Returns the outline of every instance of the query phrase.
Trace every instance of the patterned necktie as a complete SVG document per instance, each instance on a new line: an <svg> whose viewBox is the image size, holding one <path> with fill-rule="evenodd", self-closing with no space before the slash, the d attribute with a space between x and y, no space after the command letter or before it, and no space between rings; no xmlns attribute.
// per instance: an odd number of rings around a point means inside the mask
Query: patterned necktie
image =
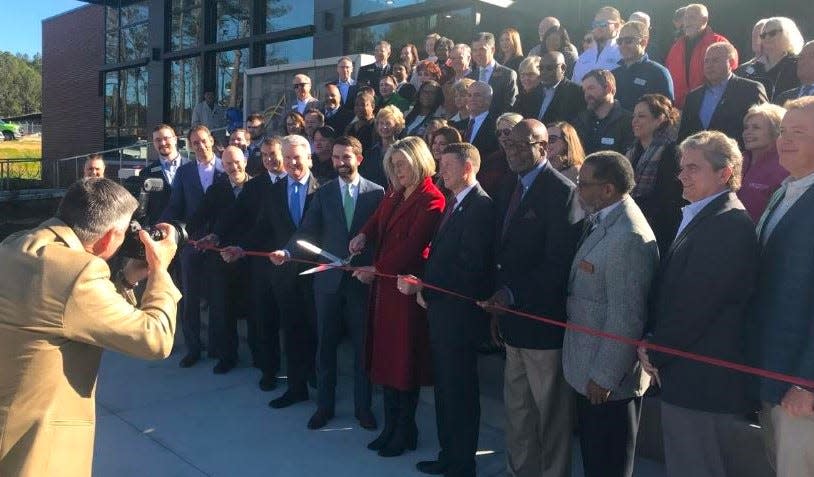
<svg viewBox="0 0 814 477"><path fill-rule="evenodd" d="M302 212L300 203L300 199L299 190L300 185L298 182L294 182L292 186L289 201L289 205L290 213L292 220L297 227L300 223Z"/></svg>
<svg viewBox="0 0 814 477"><path fill-rule="evenodd" d="M474 118L471 118L468 123L467 129L466 130L464 134L464 138L467 142L471 142L472 139L471 136L473 132L474 128L475 121Z"/></svg>
<svg viewBox="0 0 814 477"><path fill-rule="evenodd" d="M577 245L577 250L578 250L596 227L599 221L599 213L588 215L590 216L586 217L583 226L583 230Z"/></svg>
<svg viewBox="0 0 814 477"><path fill-rule="evenodd" d="M354 212L355 208L355 204L350 191L350 184L344 184L342 188L343 206L346 224L349 231L350 231L353 219Z"/></svg>

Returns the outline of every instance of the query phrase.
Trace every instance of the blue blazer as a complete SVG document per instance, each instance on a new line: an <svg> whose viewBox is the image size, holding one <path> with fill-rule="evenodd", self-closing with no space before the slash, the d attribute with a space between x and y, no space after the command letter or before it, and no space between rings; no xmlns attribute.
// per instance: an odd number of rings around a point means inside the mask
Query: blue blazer
<svg viewBox="0 0 814 477"><path fill-rule="evenodd" d="M758 329L759 348L758 367L807 379L814 380L814 248L811 241L814 236L814 188L809 188L781 219L761 249L757 290L751 308ZM792 385L763 378L760 387L760 399L777 405Z"/></svg>
<svg viewBox="0 0 814 477"><path fill-rule="evenodd" d="M167 206L161 215L160 221L180 221L185 223L189 221L193 216L202 202L205 192L202 187L196 161L191 161L179 167L176 171L172 186L172 192ZM227 175L223 172L215 169L213 180L213 184Z"/></svg>
<svg viewBox="0 0 814 477"><path fill-rule="evenodd" d="M351 238L355 237L370 217L376 210L384 195L384 190L381 186L361 177L357 200L350 229L347 228L340 192L340 179L335 179L330 181L316 191L297 231L289 242L287 248L292 256L315 260L314 256L309 254L296 244L296 240L307 240L341 259L349 255L348 246ZM319 293L334 293L338 291L345 272L341 270L328 270L314 275L314 290ZM373 264L374 247L367 247L361 255L354 257L351 266L364 266ZM325 259L315 259L321 261Z"/></svg>

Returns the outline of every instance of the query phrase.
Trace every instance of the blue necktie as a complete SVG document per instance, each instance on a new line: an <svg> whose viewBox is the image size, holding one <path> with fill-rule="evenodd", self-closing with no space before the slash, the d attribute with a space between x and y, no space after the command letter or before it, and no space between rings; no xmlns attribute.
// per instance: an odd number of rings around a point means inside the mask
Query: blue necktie
<svg viewBox="0 0 814 477"><path fill-rule="evenodd" d="M294 224L298 226L300 224L301 216L302 212L301 211L299 189L300 184L296 182L292 184L289 200L289 204L290 214Z"/></svg>

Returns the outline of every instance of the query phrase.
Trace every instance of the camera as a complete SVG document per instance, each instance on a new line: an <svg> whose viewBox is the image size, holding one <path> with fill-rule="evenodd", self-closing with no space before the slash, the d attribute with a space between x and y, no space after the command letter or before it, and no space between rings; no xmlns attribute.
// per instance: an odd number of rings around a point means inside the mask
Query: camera
<svg viewBox="0 0 814 477"><path fill-rule="evenodd" d="M165 238L163 231L153 226L143 226L142 222L146 216L151 194L155 192L162 192L164 184L162 180L157 178L146 178L139 188L138 199L139 206L134 213L122 244L119 250L119 254L124 257L145 260L145 249L139 237L139 230L145 230L153 240L159 241ZM171 229L170 236L176 244L181 245L187 241L188 237L184 224L180 222L169 222Z"/></svg>

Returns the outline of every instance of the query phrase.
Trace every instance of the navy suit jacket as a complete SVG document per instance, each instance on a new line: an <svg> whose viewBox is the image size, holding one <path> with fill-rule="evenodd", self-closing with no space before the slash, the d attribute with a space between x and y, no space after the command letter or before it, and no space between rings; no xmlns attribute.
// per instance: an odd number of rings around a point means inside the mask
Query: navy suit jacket
<svg viewBox="0 0 814 477"><path fill-rule="evenodd" d="M381 186L361 177L352 222L349 230L346 224L340 189L340 179L331 180L321 187L315 192L300 226L288 244L286 249L295 257L303 257L311 260L326 261L306 252L296 244L296 240L305 239L341 259L349 255L348 246L351 238L355 237L377 208L384 195L384 190ZM314 288L317 293L336 293L339 289L342 279L347 274L342 270L328 270L314 275ZM351 266L367 266L373 263L375 247L366 247L364 252L352 260Z"/></svg>
<svg viewBox="0 0 814 477"><path fill-rule="evenodd" d="M198 208L204 196L205 192L202 187L196 161L191 161L177 168L172 187L172 191L169 202L161 217L160 221L180 221L186 223L191 219ZM227 175L223 172L216 169L214 170L213 184L221 178Z"/></svg>
<svg viewBox="0 0 814 477"><path fill-rule="evenodd" d="M510 111L515 104L518 94L517 77L517 73L513 70L497 63L496 62L494 69L490 78L489 83L493 90L493 97L490 110L497 117L505 112ZM479 66L473 66L467 77L478 81L479 77Z"/></svg>
<svg viewBox="0 0 814 477"><path fill-rule="evenodd" d="M787 212L777 224L761 250L757 290L751 307L753 322L757 324L760 353L758 367L807 379L814 380L814 249L811 245L814 234L814 188L809 188ZM761 381L760 398L776 405L792 385L767 379Z"/></svg>

